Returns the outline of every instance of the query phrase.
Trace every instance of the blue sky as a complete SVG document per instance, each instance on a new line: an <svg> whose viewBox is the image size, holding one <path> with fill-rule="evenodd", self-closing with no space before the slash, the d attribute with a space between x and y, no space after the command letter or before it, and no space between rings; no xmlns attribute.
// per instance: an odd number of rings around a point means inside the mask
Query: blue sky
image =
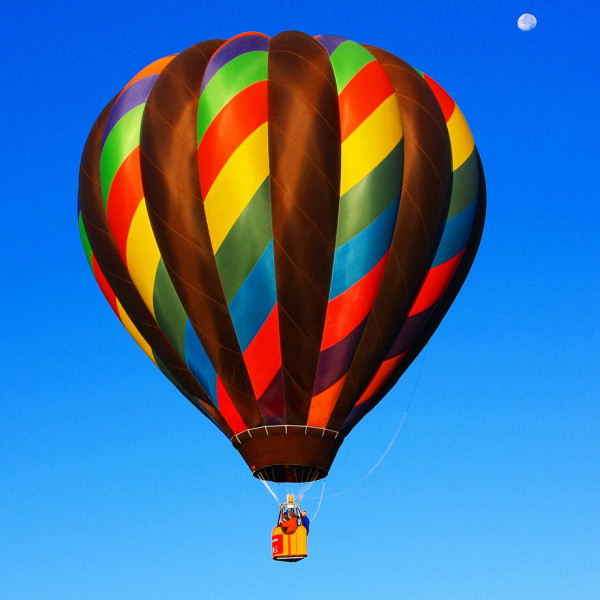
<svg viewBox="0 0 600 600"><path fill-rule="evenodd" d="M1 89L4 228L0 258L2 294L0 376L0 597L15 600L86 600L222 598L353 598L582 600L600 597L600 318L599 172L597 85L599 9L594 1L579 2L576 9L559 2L375 2L198 3L117 3L112 0L95 4L22 2L3 11ZM80 247L76 218L78 163L89 128L106 102L144 65L202 40L255 29L271 35L286 29L336 34L392 51L443 84L466 114L482 158L488 186L488 214L481 247L467 282L427 349L384 401L354 431L342 447L326 484L324 500L311 530L308 559L295 565L277 564L270 559L270 534L278 507L230 445L161 375L125 333L97 288ZM369 478L354 486L385 452L414 393L407 419L390 453ZM526 11L537 15L538 28L525 34L517 29L517 17ZM314 514L321 489L316 483L304 505Z"/></svg>

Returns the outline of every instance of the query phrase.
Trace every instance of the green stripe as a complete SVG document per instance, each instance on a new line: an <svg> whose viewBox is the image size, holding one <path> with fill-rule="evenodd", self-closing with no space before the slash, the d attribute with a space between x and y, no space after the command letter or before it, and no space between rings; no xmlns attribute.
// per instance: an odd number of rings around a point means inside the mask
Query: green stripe
<svg viewBox="0 0 600 600"><path fill-rule="evenodd" d="M338 95L354 76L368 63L375 60L374 56L370 52L360 45L352 41L345 41L332 53L331 60L337 84Z"/></svg>
<svg viewBox="0 0 600 600"><path fill-rule="evenodd" d="M475 147L468 159L453 173L452 184L452 191L448 216L448 219L461 212L476 199L479 188L479 175L478 154Z"/></svg>
<svg viewBox="0 0 600 600"><path fill-rule="evenodd" d="M82 215L80 211L78 221L79 225L79 229L81 240L86 257L89 264L93 270L92 263L92 252L91 248L83 222Z"/></svg>
<svg viewBox="0 0 600 600"><path fill-rule="evenodd" d="M401 193L403 177L404 144L402 139L393 150L365 177L343 195L340 199L340 204L336 242L337 249L372 223L394 200Z"/></svg>
<svg viewBox="0 0 600 600"><path fill-rule="evenodd" d="M245 88L254 83L267 79L268 71L268 53L264 51L254 51L245 53L228 62L213 76L204 89L199 100L198 109L197 139L199 143L210 124L217 115L232 98Z"/></svg>
<svg viewBox="0 0 600 600"><path fill-rule="evenodd" d="M187 317L170 279L162 258L159 262L156 274L153 292L153 302L155 314L158 325L184 362L185 362L184 342Z"/></svg>
<svg viewBox="0 0 600 600"><path fill-rule="evenodd" d="M134 108L121 118L111 131L107 138L103 147L100 159L100 174L101 186L105 209L107 205L108 194L114 178L120 166L129 155L139 144L141 122L145 103Z"/></svg>
<svg viewBox="0 0 600 600"><path fill-rule="evenodd" d="M272 238L272 230L269 177L263 182L229 232L216 254L216 260L226 299L229 304L254 267Z"/></svg>

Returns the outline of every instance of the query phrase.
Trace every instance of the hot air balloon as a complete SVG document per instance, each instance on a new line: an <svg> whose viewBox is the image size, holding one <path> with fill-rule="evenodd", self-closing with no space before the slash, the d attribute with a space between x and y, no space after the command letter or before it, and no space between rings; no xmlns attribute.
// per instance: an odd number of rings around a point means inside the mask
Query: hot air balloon
<svg viewBox="0 0 600 600"><path fill-rule="evenodd" d="M269 481L306 482L325 477L346 435L385 395L427 343L462 286L479 245L485 216L485 185L480 159L464 116L449 95L430 78L387 51L332 35L314 37L290 30L271 37L248 32L227 40L208 40L153 63L137 74L100 114L89 135L81 161L78 202L80 232L85 252L99 287L128 332L177 389L228 437L256 477Z"/></svg>

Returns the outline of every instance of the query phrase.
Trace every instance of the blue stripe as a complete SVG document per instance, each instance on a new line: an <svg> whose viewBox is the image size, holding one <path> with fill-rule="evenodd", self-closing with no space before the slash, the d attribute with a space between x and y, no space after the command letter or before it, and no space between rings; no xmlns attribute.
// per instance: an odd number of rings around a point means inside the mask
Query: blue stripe
<svg viewBox="0 0 600 600"><path fill-rule="evenodd" d="M336 250L335 255L329 299L333 299L344 292L371 271L389 249L395 228L399 206L400 196L399 194L385 211L374 221L357 235Z"/></svg>
<svg viewBox="0 0 600 600"><path fill-rule="evenodd" d="M449 219L446 223L442 238L433 262L432 267L435 267L446 262L458 254L466 245L472 229L478 202L475 200L461 212Z"/></svg>
<svg viewBox="0 0 600 600"><path fill-rule="evenodd" d="M271 240L254 267L230 303L229 308L233 323L235 328L242 352L244 352L264 323L276 302L276 291L273 240Z"/></svg>
<svg viewBox="0 0 600 600"><path fill-rule="evenodd" d="M194 330L189 320L187 320L186 324L184 340L184 350L186 362L191 372L214 403L218 408L217 397L217 385L216 372Z"/></svg>

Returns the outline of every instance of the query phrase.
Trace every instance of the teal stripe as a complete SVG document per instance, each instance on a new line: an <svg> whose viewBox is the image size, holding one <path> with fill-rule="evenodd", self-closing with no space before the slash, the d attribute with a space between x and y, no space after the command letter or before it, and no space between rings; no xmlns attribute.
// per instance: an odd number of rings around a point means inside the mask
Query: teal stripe
<svg viewBox="0 0 600 600"><path fill-rule="evenodd" d="M215 369L206 353L191 324L188 319L186 323L185 334L185 359L189 369L204 390L216 406L218 406L217 397L217 377Z"/></svg>
<svg viewBox="0 0 600 600"><path fill-rule="evenodd" d="M329 300L340 295L366 275L381 259L390 247L396 223L400 197L398 196L394 202L368 227L348 242L336 250L335 254Z"/></svg>
<svg viewBox="0 0 600 600"><path fill-rule="evenodd" d="M161 257L159 262L155 278L153 293L153 304L156 318L158 325L177 352L182 359L185 360L185 352L184 345L187 316L176 293L163 261Z"/></svg>
<svg viewBox="0 0 600 600"><path fill-rule="evenodd" d="M125 115L114 127L108 136L102 150L100 161L100 177L102 193L105 207L106 209L110 187L115 176L120 166L129 155L139 144L141 121L145 105L145 103L136 107Z"/></svg>
<svg viewBox="0 0 600 600"><path fill-rule="evenodd" d="M245 351L270 314L277 300L273 246L273 241L271 240L255 267L246 279L235 297L229 305L230 312L241 350Z"/></svg>
<svg viewBox="0 0 600 600"><path fill-rule="evenodd" d="M166 365L155 354L154 357L157 365L161 371L190 402L191 402L212 422L220 429L220 427L212 417L202 406L196 399L194 395L185 388L182 385L170 371Z"/></svg>
<svg viewBox="0 0 600 600"><path fill-rule="evenodd" d="M432 267L435 267L448 261L462 251L466 245L472 229L477 207L477 201L473 201L467 208L457 215L447 220L444 231L433 262Z"/></svg>
<svg viewBox="0 0 600 600"><path fill-rule="evenodd" d="M216 261L227 302L230 303L260 258L272 238L272 229L269 182L268 176L243 211L227 235L216 254Z"/></svg>
<svg viewBox="0 0 600 600"><path fill-rule="evenodd" d="M402 139L395 148L365 177L343 195L340 199L336 248L340 247L365 228L369 226L378 216L382 214L401 192L404 155L404 143Z"/></svg>
<svg viewBox="0 0 600 600"><path fill-rule="evenodd" d="M210 124L227 103L242 90L252 84L267 79L268 68L267 70L268 53L264 51L255 51L245 53L233 59L224 65L211 79L201 94L198 107L197 139L199 143Z"/></svg>

